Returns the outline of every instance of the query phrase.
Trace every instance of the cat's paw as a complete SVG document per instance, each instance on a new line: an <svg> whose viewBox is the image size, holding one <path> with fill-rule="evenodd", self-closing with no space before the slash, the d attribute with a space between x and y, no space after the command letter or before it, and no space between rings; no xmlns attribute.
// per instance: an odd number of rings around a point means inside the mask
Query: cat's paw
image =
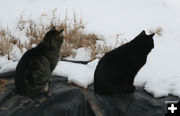
<svg viewBox="0 0 180 116"><path fill-rule="evenodd" d="M49 83L46 83L46 84L43 89L42 92L43 93L48 93L49 91Z"/></svg>

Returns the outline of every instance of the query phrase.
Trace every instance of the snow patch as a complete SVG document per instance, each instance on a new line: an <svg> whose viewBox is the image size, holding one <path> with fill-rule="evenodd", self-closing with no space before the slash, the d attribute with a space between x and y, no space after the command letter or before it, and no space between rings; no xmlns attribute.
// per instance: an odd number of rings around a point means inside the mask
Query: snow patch
<svg viewBox="0 0 180 116"><path fill-rule="evenodd" d="M10 52L10 59L12 59L14 61L19 61L23 54L25 53L26 49L24 48L23 47L21 51L20 48L18 46L14 45L13 44L12 49Z"/></svg>
<svg viewBox="0 0 180 116"><path fill-rule="evenodd" d="M18 63L19 62L11 62L7 64L0 69L0 73L4 73L8 72L15 71L16 67Z"/></svg>
<svg viewBox="0 0 180 116"><path fill-rule="evenodd" d="M8 60L7 55L5 56L0 56L0 69L4 66L11 62L12 62L12 60Z"/></svg>
<svg viewBox="0 0 180 116"><path fill-rule="evenodd" d="M179 94L180 96L180 89L179 91L180 85L179 86L180 80L180 76L173 76L173 77L162 80L160 80L157 78L156 80L154 79L150 81L149 79L148 83L146 83L144 87L146 91L150 93L156 98L162 97L164 96L168 96L169 94L180 97Z"/></svg>
<svg viewBox="0 0 180 116"><path fill-rule="evenodd" d="M177 50L180 49L179 44L174 42L169 39L168 39L167 35L165 36L155 36L154 39L155 46L154 48L148 56L147 61L146 63L138 73L136 76L134 83L135 86L139 86L144 87L146 91L153 95L153 96L157 98L165 96L168 96L169 94L174 95L180 97L180 87L178 83L180 83L180 74L179 70L180 68L180 64L179 60L180 58L180 54L177 54Z"/></svg>
<svg viewBox="0 0 180 116"><path fill-rule="evenodd" d="M76 54L74 58L72 55L68 57L66 57L67 60L71 60L80 61L90 61L91 59L91 53L90 49L86 48L78 48L77 50L73 50L73 52L77 53Z"/></svg>
<svg viewBox="0 0 180 116"><path fill-rule="evenodd" d="M97 59L93 61L87 64L88 65L74 63L62 61L60 61L53 72L53 75L64 76L62 77L67 77L68 81L68 83L73 83L81 87L87 88L88 86L89 85L93 83L94 79L94 73L96 66L97 65L99 60Z"/></svg>

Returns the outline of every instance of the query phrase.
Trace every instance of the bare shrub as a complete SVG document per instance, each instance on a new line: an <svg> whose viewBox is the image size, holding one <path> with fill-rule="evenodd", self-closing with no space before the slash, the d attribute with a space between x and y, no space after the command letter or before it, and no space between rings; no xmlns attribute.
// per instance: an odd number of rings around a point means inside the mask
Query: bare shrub
<svg viewBox="0 0 180 116"><path fill-rule="evenodd" d="M48 30L55 26L57 30L65 29L64 30L64 42L61 49L61 58L63 59L71 55L74 56L77 54L73 51L73 49L77 49L82 47L86 48L91 49L92 53L91 54L92 56L91 60L95 59L97 54L102 53L100 52L105 53L111 50L112 50L112 48L105 45L97 46L96 45L96 41L100 39L99 38L96 34L92 33L87 33L83 30L85 30L85 24L83 23L83 19L78 17L76 13L73 13L73 17L69 18L67 11L66 12L63 20L61 20L57 17L56 12L57 9L54 9L51 15L45 14L45 13L40 16L39 21L36 21L30 18L25 18L22 14L19 18L17 22L16 28L18 31L23 33L27 39L27 42L23 43L22 44L20 40L21 38L20 37L16 37L10 32L8 28L4 30L4 28L0 29L0 55L2 55L9 54L12 45L17 45L20 49L22 52L24 47L28 50L32 48L34 44L35 45L39 44ZM45 19L47 23L43 23L42 19Z"/></svg>
<svg viewBox="0 0 180 116"><path fill-rule="evenodd" d="M25 44L24 48L29 49L32 47L32 44L38 44L43 38L46 32L51 28L55 26L57 29L58 30L64 29L64 42L62 46L61 53L62 58L64 58L70 56L70 55L75 56L75 53L71 50L73 49L77 49L83 47L88 47L93 46L96 44L96 40L98 40L98 36L93 33L84 33L85 25L82 18L77 18L77 17L76 13L73 13L73 18L71 19L69 19L67 12L67 10L64 18L65 19L61 21L56 15L56 10L55 8L52 12L52 14L48 24L45 24L40 21L40 25L31 19L24 19L21 15L18 21L17 27L19 30L20 31L24 30L27 37L28 39L29 37L29 42ZM48 15L47 14L43 14L41 18L45 16L47 19L48 17Z"/></svg>
<svg viewBox="0 0 180 116"><path fill-rule="evenodd" d="M8 55L8 59L10 59L9 55L11 50L12 50L12 44L10 43L16 43L15 39L14 41L14 35L13 37L9 29L8 28L6 29L2 28L2 27L1 25L0 32L0 55L5 56L3 55Z"/></svg>

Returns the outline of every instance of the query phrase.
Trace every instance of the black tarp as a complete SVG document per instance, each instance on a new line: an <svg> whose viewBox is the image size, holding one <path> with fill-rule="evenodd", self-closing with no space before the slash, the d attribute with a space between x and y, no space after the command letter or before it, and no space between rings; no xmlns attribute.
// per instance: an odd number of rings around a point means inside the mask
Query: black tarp
<svg viewBox="0 0 180 116"><path fill-rule="evenodd" d="M165 97L156 99L154 98L140 87L136 89L135 93L131 94L124 94L120 95L112 96L99 95L93 92L93 84L87 90L73 86L68 85L66 78L61 77L57 76L52 76L51 82L50 91L47 95L43 95L36 98L32 99L19 95L14 92L14 72L7 72L9 73L0 74L0 116L96 116L153 116L164 116L166 107L165 101L172 101L179 100L179 98L172 96Z"/></svg>
<svg viewBox="0 0 180 116"><path fill-rule="evenodd" d="M93 116L95 115L86 97L81 90L81 89L75 87L71 88L66 84L67 80L64 78L56 76L53 76L52 80L51 81L50 92L46 95L39 96L36 98L30 99L26 97L16 94L14 90L14 84L13 80L14 76L13 73L8 73L0 75L1 80L0 85L1 83L0 98L0 116Z"/></svg>

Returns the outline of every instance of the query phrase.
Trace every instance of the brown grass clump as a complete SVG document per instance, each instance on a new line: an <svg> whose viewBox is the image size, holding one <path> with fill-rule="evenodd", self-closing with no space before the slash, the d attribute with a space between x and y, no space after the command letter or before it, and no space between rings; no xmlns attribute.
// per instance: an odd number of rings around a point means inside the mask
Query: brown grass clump
<svg viewBox="0 0 180 116"><path fill-rule="evenodd" d="M56 9L52 10L52 15L49 16L48 14L42 14L38 21L36 21L30 18L25 19L23 15L20 16L17 22L16 28L18 32L23 32L20 34L24 34L27 39L26 43L21 43L20 39L20 35L17 37L12 34L7 27L7 29L1 27L0 32L0 55L4 55L9 54L12 49L12 45L17 45L22 52L23 52L23 48L26 48L27 50L31 49L34 45L36 45L42 41L44 36L48 30L55 26L57 30L65 29L64 30L64 42L61 49L61 58L63 59L71 55L74 57L77 54L73 52L73 49L77 49L83 47L91 50L91 60L95 59L97 54L107 52L113 49L111 47L107 47L106 44L97 46L95 41L99 40L99 38L96 34L92 33L87 33L84 31L85 27L85 24L83 23L83 19L78 17L76 13L73 13L73 17L69 19L67 11L66 12L64 19L62 20L56 16ZM46 23L42 23L44 22L41 20L46 20Z"/></svg>
<svg viewBox="0 0 180 116"><path fill-rule="evenodd" d="M49 24L45 24L40 20L40 24L38 24L34 21L31 19L27 19L29 20L24 19L21 15L18 21L17 28L20 31L24 31L28 39L29 37L29 42L22 46L28 49L32 48L33 43L34 44L38 44L43 38L47 31L53 27L54 26L56 26L57 30L65 29L64 30L64 39L65 39L61 49L61 53L62 59L71 55L75 57L75 53L71 50L76 49L77 49L81 47L87 47L85 48L92 46L96 44L96 40L98 40L98 37L94 34L88 33L84 33L85 25L83 22L82 18L78 19L76 13L73 14L73 18L71 19L68 18L68 16L67 12L66 12L64 20L60 20L56 15L56 10L55 8L52 12L51 18L50 19ZM49 18L47 14L42 14L40 18L40 19L45 18Z"/></svg>
<svg viewBox="0 0 180 116"><path fill-rule="evenodd" d="M150 34L155 33L160 36L162 35L163 29L160 27L156 28L158 29L153 30L149 30Z"/></svg>
<svg viewBox="0 0 180 116"><path fill-rule="evenodd" d="M11 46L10 41L5 38L1 38L0 43L0 55L4 56L4 55L8 54L8 59L11 59L9 57L10 49L11 51Z"/></svg>
<svg viewBox="0 0 180 116"><path fill-rule="evenodd" d="M0 32L0 55L5 56L3 55L8 55L8 59L10 59L9 55L11 50L12 50L12 46L11 43L12 43L16 44L16 40L14 39L14 35L13 37L9 29L7 28L8 29L4 29L1 25Z"/></svg>

